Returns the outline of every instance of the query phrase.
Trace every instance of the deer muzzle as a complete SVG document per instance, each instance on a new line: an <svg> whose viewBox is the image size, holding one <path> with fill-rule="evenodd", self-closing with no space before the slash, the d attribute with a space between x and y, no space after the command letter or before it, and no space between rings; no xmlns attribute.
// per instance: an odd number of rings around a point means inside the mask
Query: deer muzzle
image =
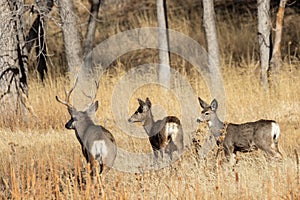
<svg viewBox="0 0 300 200"><path fill-rule="evenodd" d="M195 120L199 123L203 122L203 120L199 117Z"/></svg>
<svg viewBox="0 0 300 200"><path fill-rule="evenodd" d="M73 119L69 120L65 125L65 128L68 129L74 129L74 120Z"/></svg>

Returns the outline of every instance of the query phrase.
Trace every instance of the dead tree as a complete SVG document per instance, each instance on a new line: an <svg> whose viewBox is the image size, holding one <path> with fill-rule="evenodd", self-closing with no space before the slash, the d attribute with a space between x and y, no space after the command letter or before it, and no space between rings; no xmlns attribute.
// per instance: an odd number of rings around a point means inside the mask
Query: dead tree
<svg viewBox="0 0 300 200"><path fill-rule="evenodd" d="M24 26L23 17L24 5L23 1L17 0L4 0L0 5L0 33L1 37L0 44L0 97L1 104L0 109L2 113L11 114L13 115L17 113L24 113L25 111L24 107L28 94L27 76L28 62L27 63L28 55L27 50L25 46L25 41Z"/></svg>
<svg viewBox="0 0 300 200"><path fill-rule="evenodd" d="M93 45L95 36L97 20L98 16L99 9L101 4L101 0L90 0L91 5L90 14L88 25L85 42L84 47L84 53L83 51L84 56L84 60L85 68L91 68L88 70L92 70L92 68L91 66L93 65L92 60L93 60L92 56L93 55L88 53L93 49Z"/></svg>
<svg viewBox="0 0 300 200"><path fill-rule="evenodd" d="M276 87L278 83L277 78L277 76L282 65L281 54L281 45L282 31L284 14L286 2L286 0L281 0L280 3L277 14L276 19L275 35L274 44L272 52L272 57L270 62L269 73L269 79L273 87Z"/></svg>
<svg viewBox="0 0 300 200"><path fill-rule="evenodd" d="M50 11L51 11L54 4L53 0L48 0L46 1L36 1L37 3L37 7L32 6L31 11L31 15L35 13L37 14L37 16L30 29L28 34L26 38L26 47L29 54L32 49L33 45L35 44L36 57L37 65L37 70L39 74L41 80L43 81L48 70L47 67L47 54L46 33L46 18Z"/></svg>
<svg viewBox="0 0 300 200"><path fill-rule="evenodd" d="M67 62L68 64L68 71L74 76L82 64L82 59L83 57L81 49L82 49L80 41L80 37L77 25L76 15L74 11L74 2L71 0L60 0L59 3L59 10L62 23L62 28L64 44Z"/></svg>
<svg viewBox="0 0 300 200"><path fill-rule="evenodd" d="M97 16L100 8L101 0L90 0L91 6L90 13L90 17L87 29L87 33L84 48L82 47L80 35L78 29L77 17L75 12L73 0L59 0L59 10L62 23L62 28L64 44L65 48L69 74L71 79L79 76L78 87L78 91L85 91L82 89L89 87L90 83L94 83L94 79L93 66L93 60L92 55L88 52L92 51L96 28ZM75 97L79 97L82 95L75 95L74 101L76 105L79 109L83 109L89 102ZM76 93L76 90L73 92Z"/></svg>
<svg viewBox="0 0 300 200"><path fill-rule="evenodd" d="M217 95L220 88L215 87L220 85L222 84L219 79L215 78L216 73L217 75L221 65L220 61L219 48L217 32L215 18L214 4L213 1L209 0L203 0L203 20L206 39L207 56L207 60L206 61L204 61L208 63L209 75L209 82L210 89L212 93Z"/></svg>
<svg viewBox="0 0 300 200"><path fill-rule="evenodd" d="M215 19L214 5L213 1L209 0L203 0L203 19L205 32L206 38L206 43L208 54L208 62L210 70L211 71L215 70L213 69L215 68L219 68L220 66L220 62L219 49L217 33Z"/></svg>
<svg viewBox="0 0 300 200"><path fill-rule="evenodd" d="M159 58L159 82L167 87L169 87L170 83L170 75L171 77L170 70L170 64L169 47L168 26L167 16L166 7L166 0L157 0L157 8L158 28L159 26L158 34L158 38Z"/></svg>
<svg viewBox="0 0 300 200"><path fill-rule="evenodd" d="M270 0L259 0L257 1L258 15L258 40L260 56L261 74L261 82L263 86L267 91L268 88L268 79L267 72L269 68L270 55L271 47L271 23L269 14L270 8Z"/></svg>

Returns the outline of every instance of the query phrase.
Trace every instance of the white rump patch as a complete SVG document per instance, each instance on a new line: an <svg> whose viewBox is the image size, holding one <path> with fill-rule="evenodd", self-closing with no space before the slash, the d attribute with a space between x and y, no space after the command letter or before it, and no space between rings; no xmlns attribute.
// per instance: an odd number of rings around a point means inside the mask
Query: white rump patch
<svg viewBox="0 0 300 200"><path fill-rule="evenodd" d="M170 122L166 124L166 131L169 137L171 134L172 139L175 139L177 135L179 130L178 128L178 124L173 122Z"/></svg>
<svg viewBox="0 0 300 200"><path fill-rule="evenodd" d="M280 128L278 124L274 122L272 122L272 126L271 135L274 140L278 140L280 133Z"/></svg>
<svg viewBox="0 0 300 200"><path fill-rule="evenodd" d="M107 147L105 143L105 141L101 140L97 140L96 142L95 140L91 149L91 153L95 158L96 156L97 155L101 155L101 157L106 157L108 153Z"/></svg>

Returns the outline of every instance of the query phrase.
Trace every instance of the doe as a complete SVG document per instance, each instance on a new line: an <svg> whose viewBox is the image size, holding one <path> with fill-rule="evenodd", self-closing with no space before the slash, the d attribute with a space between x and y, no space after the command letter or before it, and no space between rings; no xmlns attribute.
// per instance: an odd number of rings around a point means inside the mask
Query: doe
<svg viewBox="0 0 300 200"><path fill-rule="evenodd" d="M154 121L153 116L151 110L151 103L148 96L145 101L138 99L139 105L138 109L135 112L128 120L131 123L137 122L141 122L148 136L154 153L155 161L157 161L160 152L162 158L166 153L169 157L172 161L172 155L176 150L179 156L183 151L184 146L183 143L183 133L182 126L179 119L174 116L168 116L162 119L163 120Z"/></svg>
<svg viewBox="0 0 300 200"><path fill-rule="evenodd" d="M227 159L230 163L234 163L236 154L237 151L244 152L249 152L255 150L260 149L265 152L265 156L270 156L278 158L282 158L282 154L279 152L278 145L278 140L280 133L280 129L278 123L272 120L261 120L239 124L235 124L231 123L225 124L218 118L217 113L218 103L216 99L213 100L210 105L208 104L199 97L198 99L200 104L202 108L201 116L197 118L197 122L208 122L210 136L214 136L217 142L218 143L223 144L224 152ZM224 141L220 141L221 136L225 136Z"/></svg>
<svg viewBox="0 0 300 200"><path fill-rule="evenodd" d="M83 111L79 111L73 106L69 102L70 96L76 85L77 79L74 85L68 93L65 89L65 94L66 98L63 102L57 95L56 100L62 104L66 105L71 118L64 126L68 129L74 129L77 138L80 144L81 144L82 152L86 160L91 166L92 174L95 174L95 169L98 163L99 166L99 173L102 173L104 166L108 167L112 167L117 153L117 149L114 137L109 131L102 126L97 125L93 122L92 117L98 109L98 101L94 102L93 98L91 104L88 108Z"/></svg>

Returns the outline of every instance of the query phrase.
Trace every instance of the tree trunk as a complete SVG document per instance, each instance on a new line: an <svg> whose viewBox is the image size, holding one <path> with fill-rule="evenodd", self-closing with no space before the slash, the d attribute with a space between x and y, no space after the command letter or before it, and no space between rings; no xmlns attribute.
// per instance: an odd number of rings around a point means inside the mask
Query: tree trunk
<svg viewBox="0 0 300 200"><path fill-rule="evenodd" d="M267 72L269 68L270 55L271 47L271 36L270 31L271 27L270 23L271 23L269 15L270 7L270 0L259 0L257 1L258 7L258 41L260 52L261 75L261 81L263 86L267 91L268 89L268 79Z"/></svg>
<svg viewBox="0 0 300 200"><path fill-rule="evenodd" d="M215 18L214 5L213 0L203 0L203 20L206 37L206 41L208 57L209 76L209 80L210 82L208 84L210 88L211 92L211 93L217 95L222 93L218 92L217 91L221 88L217 88L214 86L219 86L220 84L216 78L215 77L220 67L220 63L219 48L216 27ZM212 140L212 138L207 138L206 142L204 143L199 155L200 157L201 158L206 157L211 150L215 147L216 143L215 139ZM216 97L218 96L214 97L218 99L222 99L225 97Z"/></svg>
<svg viewBox="0 0 300 200"><path fill-rule="evenodd" d="M42 1L36 0L37 8L39 9L35 10L33 6L30 12L36 12L37 16L26 38L26 47L29 54L31 50L34 43L35 42L36 42L35 51L36 49L37 66L37 70L39 74L42 81L43 81L47 72L47 51L46 36L45 32L46 24L45 16L52 10L54 4L53 0L46 0Z"/></svg>
<svg viewBox="0 0 300 200"><path fill-rule="evenodd" d="M281 0L280 3L277 14L276 21L275 37L273 50L272 53L272 59L271 57L269 72L270 82L276 89L276 87L278 84L278 78L277 76L281 67L282 63L281 56L281 51L280 47L282 35L282 30L284 13L286 2L286 0Z"/></svg>
<svg viewBox="0 0 300 200"><path fill-rule="evenodd" d="M214 4L212 0L203 0L203 18L204 26L206 37L206 43L208 54L208 62L211 73L212 72L220 68L220 61L219 48L217 35L215 19Z"/></svg>
<svg viewBox="0 0 300 200"><path fill-rule="evenodd" d="M99 0L91 0L91 14L88 26L85 44L84 47L84 52L81 51L82 48L78 30L77 27L76 16L74 12L74 7L73 0L60 0L59 3L60 16L62 20L62 28L65 48L68 65L71 79L78 78L78 83L73 93L73 105L79 110L86 108L91 102L91 96L97 96L94 94L98 91L94 91L91 87L96 86L94 81L98 81L97 73L93 73L92 56L91 52L93 47L93 43L95 35L96 25L96 19L99 9L101 1Z"/></svg>
<svg viewBox="0 0 300 200"><path fill-rule="evenodd" d="M66 57L70 74L74 77L77 76L78 73L81 68L82 64L82 50L81 52L82 47L81 46L79 33L77 27L76 15L75 15L74 11L74 7L73 0L61 0L57 2L59 3L59 9L60 15L62 22L62 28L64 44L66 53Z"/></svg>
<svg viewBox="0 0 300 200"><path fill-rule="evenodd" d="M1 113L5 113L8 115L12 114L21 113L25 114L25 105L28 94L27 79L27 69L28 65L27 61L28 57L27 50L25 46L25 39L23 25L23 17L24 7L23 1L19 0L5 0L0 5L0 34L1 36L0 45L0 102L1 100L0 107Z"/></svg>
<svg viewBox="0 0 300 200"><path fill-rule="evenodd" d="M203 0L203 20L205 32L206 39L207 53L207 59L209 71L208 78L209 83L207 83L210 90L211 94L213 94L215 98L219 99L221 103L225 103L221 101L221 100L225 98L222 96L218 96L222 94L221 87L217 87L222 85L222 80L217 79L216 77L219 73L219 70L221 66L219 51L218 39L217 35L216 24L215 19L214 4L212 0Z"/></svg>
<svg viewBox="0 0 300 200"><path fill-rule="evenodd" d="M98 16L99 9L101 4L101 0L90 0L91 6L90 10L90 14L88 26L86 36L84 48L84 54L86 54L90 51L92 50L93 46L96 29L96 25Z"/></svg>
<svg viewBox="0 0 300 200"><path fill-rule="evenodd" d="M86 36L84 48L84 61L85 69L86 67L90 74L93 70L93 60L92 53L88 53L93 49L94 38L95 38L96 27L99 9L101 4L101 0L90 0L91 5L89 22L88 25Z"/></svg>
<svg viewBox="0 0 300 200"><path fill-rule="evenodd" d="M160 83L168 88L169 88L170 84L171 73L170 70L169 44L168 31L168 26L166 10L166 1L164 0L157 0L157 11L158 25L159 29L158 36L159 57L159 79L159 83Z"/></svg>

